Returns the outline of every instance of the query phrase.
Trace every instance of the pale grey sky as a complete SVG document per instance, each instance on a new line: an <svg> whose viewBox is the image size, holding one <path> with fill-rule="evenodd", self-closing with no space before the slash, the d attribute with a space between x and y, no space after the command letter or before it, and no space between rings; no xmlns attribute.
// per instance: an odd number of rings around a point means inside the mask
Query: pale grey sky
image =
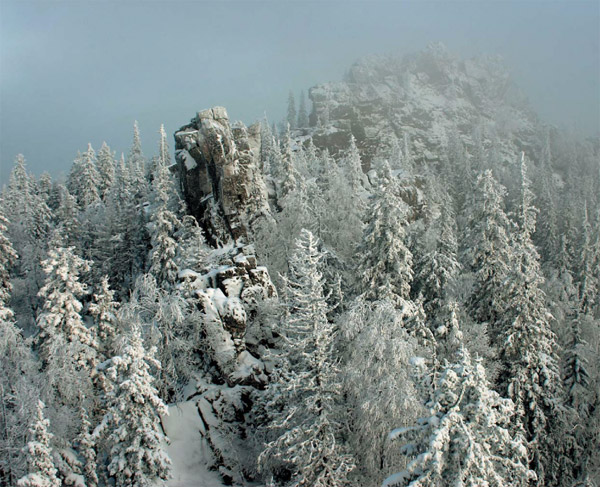
<svg viewBox="0 0 600 487"><path fill-rule="evenodd" d="M292 1L116 1L0 0L0 185L6 182L16 154L24 153L30 170L38 175L47 169L54 177L67 172L78 150L85 150L88 140L97 150L105 139L116 152L128 152L133 121L139 120L145 152L155 154L159 127L162 122L170 134L201 109L216 105L226 105L231 118L251 122L262 117L265 110L270 119L278 122L284 115L288 90L300 91L320 82L339 80L355 59L368 54L407 53L422 49L430 42L441 41L457 56L500 54L512 68L514 78L543 119L591 134L599 132L600 22L599 1L398 1L392 2L364 1L326 2Z"/></svg>

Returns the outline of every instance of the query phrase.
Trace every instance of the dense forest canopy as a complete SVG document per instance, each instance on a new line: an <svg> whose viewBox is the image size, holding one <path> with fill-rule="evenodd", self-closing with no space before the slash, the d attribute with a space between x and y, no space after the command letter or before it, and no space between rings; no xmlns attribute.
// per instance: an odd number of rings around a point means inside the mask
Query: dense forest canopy
<svg viewBox="0 0 600 487"><path fill-rule="evenodd" d="M65 181L31 174L19 154L0 199L0 485L37 487L82 486L226 485L311 486L595 486L600 480L600 139L568 134L539 120L497 58L455 59L442 45L436 45L404 59L368 58L352 66L344 81L319 85L297 96L290 92L286 119L275 126L265 119L248 127L230 119L222 106L202 111L174 134L174 152L162 126L152 158L143 153L139 128L135 123L130 151L118 157L105 142L97 151L91 144L78 153Z"/></svg>

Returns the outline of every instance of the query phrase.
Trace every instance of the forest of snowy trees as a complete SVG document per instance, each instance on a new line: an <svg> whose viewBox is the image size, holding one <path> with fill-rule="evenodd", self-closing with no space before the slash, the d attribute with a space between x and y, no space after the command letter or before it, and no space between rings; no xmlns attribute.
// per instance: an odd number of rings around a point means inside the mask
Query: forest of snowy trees
<svg viewBox="0 0 600 487"><path fill-rule="evenodd" d="M286 128L275 131L267 121L260 124L259 171L268 193L269 216L260 218L245 236L227 241L214 237L210 224L191 215L164 128L160 129L155 157L144 156L137 124L129 153L118 158L106 143L97 151L90 145L78 154L65 181L29 174L24 156L18 155L0 203L0 485L28 487L156 486L169 479L173 470L163 420L170 405L195 400L204 416L211 455L208 467L220 473L225 485L333 487L350 486L528 486L567 487L600 485L600 173L598 140L581 140L541 124L533 146L501 164L496 152L499 141L473 136L471 145L450 132L434 163L424 158L407 134L385 138L367 165L353 136L337 154L316 146L304 130L309 124L304 93L298 108L291 93ZM268 294L257 287L226 295L216 286L216 275L254 259L266 270ZM241 285L233 274L222 284L230 290Z"/></svg>

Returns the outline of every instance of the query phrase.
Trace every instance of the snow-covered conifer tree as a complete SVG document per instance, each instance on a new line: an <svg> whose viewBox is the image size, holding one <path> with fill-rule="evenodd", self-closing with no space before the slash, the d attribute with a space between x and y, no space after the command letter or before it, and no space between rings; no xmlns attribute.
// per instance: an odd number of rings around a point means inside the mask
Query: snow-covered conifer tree
<svg viewBox="0 0 600 487"><path fill-rule="evenodd" d="M361 239L364 225L362 220L365 207L365 201L363 193L353 186L344 173L343 168L333 161L325 172L324 179L323 205L320 211L320 219L316 220L321 223L317 228L325 245L334 251L340 258L349 263L354 256L355 250ZM312 208L317 199L312 197ZM313 214L318 212L313 210Z"/></svg>
<svg viewBox="0 0 600 487"><path fill-rule="evenodd" d="M98 179L98 190L100 197L104 200L114 180L116 165L115 154L104 141L97 155L97 170L99 178Z"/></svg>
<svg viewBox="0 0 600 487"><path fill-rule="evenodd" d="M150 256L150 271L156 278L160 285L170 286L174 285L177 279L178 269L176 262L177 244L174 238L175 233L181 225L176 213L180 206L178 195L168 167L161 157L157 162L152 183L152 192L153 200L156 206L150 219L152 225L151 234L151 240L152 250Z"/></svg>
<svg viewBox="0 0 600 487"><path fill-rule="evenodd" d="M7 307L12 287L10 280L10 270L17 259L17 254L8 238L7 231L8 221L4 216L0 209L0 310L2 310L0 314L0 320L10 320L12 316Z"/></svg>
<svg viewBox="0 0 600 487"><path fill-rule="evenodd" d="M158 284L155 278L150 274L144 274L137 279L130 301L124 313L125 321L139 319L147 328L148 341L157 348L156 357L162 367L157 373L157 388L162 399L166 401L173 399L175 393L190 375L191 371L190 357L193 343L190 339L191 334L189 328L193 324L185 321L186 302L178 291L166 290Z"/></svg>
<svg viewBox="0 0 600 487"><path fill-rule="evenodd" d="M163 449L165 438L161 428L159 415L167 415L168 411L155 388L151 369L160 369L160 363L154 359L154 349L144 350L140 327L134 323L128 341L121 355L112 358L107 374L115 384L108 397L109 407L104 420L96 430L95 435L106 433L109 450L108 472L117 485L124 487L148 487L162 484L170 477L170 460Z"/></svg>
<svg viewBox="0 0 600 487"><path fill-rule="evenodd" d="M81 223L79 217L80 209L77 203L77 199L71 194L65 185L61 184L58 186L59 196L59 205L55 212L57 225L63 238L63 241L66 245L78 248L81 246L82 232Z"/></svg>
<svg viewBox="0 0 600 487"><path fill-rule="evenodd" d="M280 183L278 197L282 200L292 192L296 190L298 182L299 176L295 163L295 156L292 150L292 144L290 132L290 126L288 125L284 138L282 156L281 166Z"/></svg>
<svg viewBox="0 0 600 487"><path fill-rule="evenodd" d="M427 404L429 416L420 420L417 426L399 428L391 433L392 438L405 435L414 436L416 441L405 445L402 451L412 459L405 470L389 477L382 483L386 487L409 487L452 486L476 487L489 486L528 486L530 481L535 479L535 474L528 469L526 443L521 432L511 430L511 426L517 413L511 400L502 398L489 386L483 366L480 361L473 362L467 350L463 346L458 353L454 363L446 364L442 369L436 382L433 395Z"/></svg>
<svg viewBox="0 0 600 487"><path fill-rule="evenodd" d="M287 119L287 123L290 129L295 129L297 122L297 115L295 99L293 92L290 90L288 97Z"/></svg>
<svg viewBox="0 0 600 487"><path fill-rule="evenodd" d="M407 205L397 196L397 184L395 179L391 179L388 183L379 187L373 196L368 211L367 224L359 250L359 273L362 277L362 288L368 299L376 300L389 299L396 302L399 298L408 299L413 276L412 263L412 254L405 243L408 212Z"/></svg>
<svg viewBox="0 0 600 487"><path fill-rule="evenodd" d="M18 257L6 235L7 230L6 225L7 221L0 212L0 485L14 485L18 476L23 473L24 456L20 448L24 443L30 420L31 409L38 394L37 385L37 368L30 351L29 344L22 336L14 321L14 313L8 306L11 290L10 275L9 271Z"/></svg>
<svg viewBox="0 0 600 487"><path fill-rule="evenodd" d="M457 259L458 246L455 234L455 224L451 201L447 199L441 206L439 216L426 229L424 241L420 243L425 249L415 264L416 272L413 287L417 296L421 295L424 300L424 306L428 316L433 317L446 300L461 267Z"/></svg>
<svg viewBox="0 0 600 487"><path fill-rule="evenodd" d="M296 243L296 251L291 260L290 276L286 283L288 294L289 319L282 325L283 343L282 360L276 370L274 379L268 390L268 403L269 427L273 432L274 440L268 443L259 458L259 465L265 477L276 476L276 485L333 487L349 485L348 474L354 467L354 461L344 444L341 415L343 411L339 401L341 386L338 367L334 355L333 346L335 334L334 326L327 318L328 307L323 290L323 281L320 269L322 255L318 248L318 242L309 231L303 229ZM289 475L287 479L279 474L286 470Z"/></svg>
<svg viewBox="0 0 600 487"><path fill-rule="evenodd" d="M44 270L47 276L45 285L40 291L40 296L45 300L43 311L38 318L39 334L37 338L42 357L46 361L50 360L49 351L56 336L60 334L64 336L67 342L75 344L76 356L72 357L80 367L93 368L95 361L95 343L91 332L85 325L81 316L82 305L80 300L87 292L87 286L79 280L81 273L89 269L89 263L74 254L73 248L56 247L50 250L47 259L43 262Z"/></svg>
<svg viewBox="0 0 600 487"><path fill-rule="evenodd" d="M571 323L571 335L568 347L565 351L564 378L564 382L567 395L567 404L579 411L584 411L590 406L590 376L587 369L588 361L584 351L587 344L582 337L580 322L581 317L577 316Z"/></svg>
<svg viewBox="0 0 600 487"><path fill-rule="evenodd" d="M99 361L103 361L111 356L116 352L115 347L115 340L118 334L117 323L117 311L119 304L114 297L115 292L111 289L108 280L108 276L105 276L101 282L98 291L93 294L93 301L89 306L89 312L95 319L95 332L99 357Z"/></svg>
<svg viewBox="0 0 600 487"><path fill-rule="evenodd" d="M600 242L595 242L592 227L589 220L587 203L584 208L584 219L582 224L580 250L581 260L580 258L578 279L579 285L579 293L581 305L581 310L585 313L591 313L598 299L598 285L596 278L598 273L596 266L600 266ZM600 228L598 231L600 236Z"/></svg>
<svg viewBox="0 0 600 487"><path fill-rule="evenodd" d="M485 322L489 324L491 333L490 339L495 343L498 331L494 329L496 323L502 314L504 303L499 298L504 287L510 264L514 257L510 240L510 233L511 225L503 209L504 203L505 189L494 179L491 170L486 170L477 180L470 207L467 241L470 247L469 256L470 265L475 275L475 287L470 299L469 306L473 318L481 323Z"/></svg>
<svg viewBox="0 0 600 487"><path fill-rule="evenodd" d="M77 449L83 461L83 472L85 479L86 487L98 487L99 482L98 477L97 450L96 443L96 438L92 435L92 430L87 411L82 407L80 412L81 420L81 429L76 441L77 445Z"/></svg>
<svg viewBox="0 0 600 487"><path fill-rule="evenodd" d="M86 151L82 156L81 167L79 176L79 180L75 182L74 194L78 199L79 205L84 209L99 201L100 197L99 189L100 179L96 166L97 157L90 143Z"/></svg>
<svg viewBox="0 0 600 487"><path fill-rule="evenodd" d="M390 448L387 439L389 431L399 426L400 421L405 427L416 421L422 409L410 375L409 360L415 355L416 341L408 335L402 324L402 310L397 310L392 302L384 300L372 302L359 298L351 306L350 310L339 317L339 326L342 334L344 382L344 394L350 414L350 446L357 461L357 469L355 474L361 485L380 485L381 480L403 466L403 457L398 450Z"/></svg>
<svg viewBox="0 0 600 487"><path fill-rule="evenodd" d="M202 271L210 251L202 230L198 224L196 218L190 215L186 215L182 218L180 234L178 237L178 253L176 261L177 265L180 269L190 269L196 272Z"/></svg>
<svg viewBox="0 0 600 487"><path fill-rule="evenodd" d="M297 128L305 128L309 126L309 120L306 105L306 101L305 92L301 91L299 103L297 122Z"/></svg>
<svg viewBox="0 0 600 487"><path fill-rule="evenodd" d="M351 135L350 146L344 160L347 175L353 192L353 197L363 191L363 183L365 176L362 168L362 164L360 154L358 150L354 136Z"/></svg>
<svg viewBox="0 0 600 487"><path fill-rule="evenodd" d="M44 418L43 410L45 406L42 401L38 401L36 422L31 427L30 432L32 437L26 448L28 456L29 469L29 473L18 481L18 487L59 487L63 484L57 476L57 471L52 456L50 445L50 441L53 435L49 431L49 421Z"/></svg>
<svg viewBox="0 0 600 487"><path fill-rule="evenodd" d="M532 204L533 196L526 173L526 165L524 155L521 162L521 199L517 214L519 228L513 244L515 249L508 274L501 294L495 298L505 303L502 315L498 319L501 370L498 379L500 390L512 400L522 420L526 438L529 443L531 468L536 471L540 484L549 483L552 472L545 473L545 469L560 446L550 439L559 421L560 380L558 358L559 347L550 326L552 318L545 305L545 296L541 288L543 281L539 261L539 255L532 242L531 237L535 230L536 209Z"/></svg>
<svg viewBox="0 0 600 487"><path fill-rule="evenodd" d="M162 165L168 168L171 164L171 159L167 139L167 135L163 124L161 124L159 132L160 137L159 146L159 150L158 159Z"/></svg>

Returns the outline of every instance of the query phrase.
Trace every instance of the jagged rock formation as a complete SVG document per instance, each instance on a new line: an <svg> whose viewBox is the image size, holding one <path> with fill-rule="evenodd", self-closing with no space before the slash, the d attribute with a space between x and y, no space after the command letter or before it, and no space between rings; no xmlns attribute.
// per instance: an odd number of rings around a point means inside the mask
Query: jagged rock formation
<svg viewBox="0 0 600 487"><path fill-rule="evenodd" d="M199 112L190 122L175 133L175 154L184 196L189 209L206 231L207 237L215 244L227 243L231 240L247 239L254 223L258 218L269 215L266 189L258 164L260 141L259 123L246 128L241 122L231 125L225 108L221 106Z"/></svg>
<svg viewBox="0 0 600 487"><path fill-rule="evenodd" d="M537 120L524 99L512 85L508 71L498 58L489 57L466 60L458 60L451 56L442 44L434 44L423 52L401 59L382 57L372 57L356 63L348 72L345 81L321 84L310 89L309 96L313 104L310 120L312 129L307 129L317 147L326 148L333 154L348 148L350 134L355 136L366 170L378 151L394 136L402 142L405 135L409 137L413 153L426 162L437 161L441 147L446 147L451 137L458 137L466 147L473 146L480 137L485 145L492 140L503 140L503 145L497 149L499 161L511 159L523 149L529 154L534 143Z"/></svg>
<svg viewBox="0 0 600 487"><path fill-rule="evenodd" d="M245 417L252 409L252 397L257 389L263 389L267 383L266 365L261 359L264 336L271 334L256 316L261 303L277 296L266 267L258 266L252 245L230 245L215 249L210 256L211 267L199 272L188 269L180 272L181 288L196 296L201 317L206 367L187 387L184 398L191 418L200 425L198 443L204 450L203 456L204 466L213 470L217 470L226 482L243 482L243 478L251 468L253 458L245 440L247 424Z"/></svg>
<svg viewBox="0 0 600 487"><path fill-rule="evenodd" d="M206 339L210 348L209 352L217 376L231 385L246 383L261 385L261 380L247 376L236 370L240 356L248 357L246 338L248 323L254 319L258 305L263 301L277 296L276 290L265 267L257 265L253 246L229 246L215 251L213 267L202 273L188 269L181 272L179 276L185 289L193 292L199 301L199 307L203 317Z"/></svg>
<svg viewBox="0 0 600 487"><path fill-rule="evenodd" d="M245 437L245 416L251 410L253 391L264 388L267 382L266 365L261 359L265 338L270 333L257 316L261 304L278 296L265 266L259 266L251 243L253 226L259 218L271 218L264 180L259 168L260 131L258 123L247 128L241 122L231 125L224 107L216 107L198 113L190 122L175 133L176 160L184 197L188 210L203 228L206 239L213 247L206 260L210 265L202 269L185 269L179 275L181 289L196 298L206 350L203 351L206 367L188 386L184 397L187 413L198 426L198 444L203 449L202 460L205 468L218 471L224 480L242 482L253 461Z"/></svg>

